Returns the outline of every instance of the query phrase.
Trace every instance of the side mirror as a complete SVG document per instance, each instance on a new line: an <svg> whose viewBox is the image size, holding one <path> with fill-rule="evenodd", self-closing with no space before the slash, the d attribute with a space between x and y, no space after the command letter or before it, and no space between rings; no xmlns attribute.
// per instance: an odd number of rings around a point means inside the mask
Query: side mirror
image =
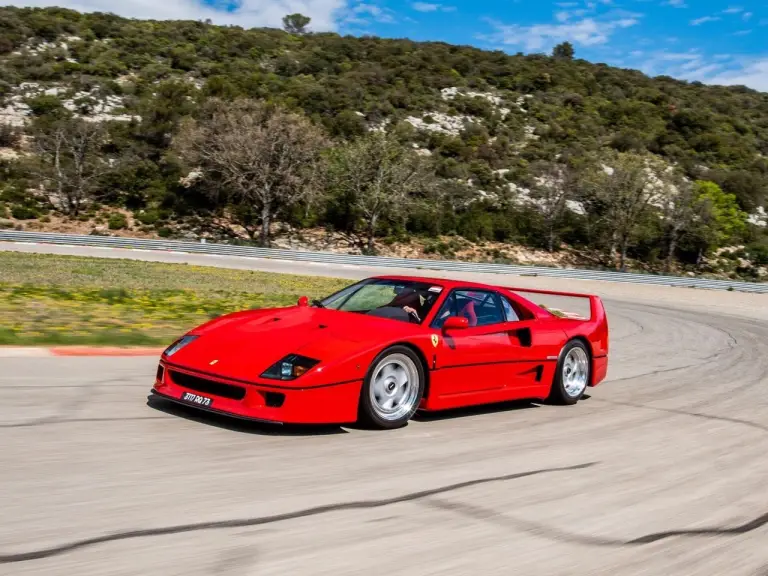
<svg viewBox="0 0 768 576"><path fill-rule="evenodd" d="M467 318L463 317L452 316L447 318L443 325L443 330L454 329L463 329L468 328L469 322Z"/></svg>
<svg viewBox="0 0 768 576"><path fill-rule="evenodd" d="M298 300L298 306L303 307L305 307L309 305L309 300L307 296L301 296Z"/></svg>

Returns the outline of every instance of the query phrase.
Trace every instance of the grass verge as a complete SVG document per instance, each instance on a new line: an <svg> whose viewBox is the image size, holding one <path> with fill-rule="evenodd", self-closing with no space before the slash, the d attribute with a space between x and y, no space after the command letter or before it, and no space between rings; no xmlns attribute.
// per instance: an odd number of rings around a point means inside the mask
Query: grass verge
<svg viewBox="0 0 768 576"><path fill-rule="evenodd" d="M160 346L166 344L196 325L225 313L246 309L293 305L302 294L312 298L325 296L348 284L349 280L187 265L56 255L0 252L0 345L65 345Z"/></svg>

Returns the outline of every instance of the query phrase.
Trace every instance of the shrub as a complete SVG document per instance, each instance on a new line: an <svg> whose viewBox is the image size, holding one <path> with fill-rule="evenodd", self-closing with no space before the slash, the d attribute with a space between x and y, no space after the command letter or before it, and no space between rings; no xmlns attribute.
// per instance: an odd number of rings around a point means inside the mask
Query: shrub
<svg viewBox="0 0 768 576"><path fill-rule="evenodd" d="M28 220L35 219L39 216L39 212L35 209L27 206L14 206L11 211L13 218L20 220Z"/></svg>
<svg viewBox="0 0 768 576"><path fill-rule="evenodd" d="M21 130L9 124L0 124L0 147L13 148L19 144L21 137Z"/></svg>
<svg viewBox="0 0 768 576"><path fill-rule="evenodd" d="M148 225L154 225L160 219L160 215L158 211L154 210L149 210L147 211L141 212L134 215L134 218L143 224Z"/></svg>
<svg viewBox="0 0 768 576"><path fill-rule="evenodd" d="M124 229L128 227L128 222L126 216L121 213L117 212L110 215L108 221L108 226L110 230Z"/></svg>

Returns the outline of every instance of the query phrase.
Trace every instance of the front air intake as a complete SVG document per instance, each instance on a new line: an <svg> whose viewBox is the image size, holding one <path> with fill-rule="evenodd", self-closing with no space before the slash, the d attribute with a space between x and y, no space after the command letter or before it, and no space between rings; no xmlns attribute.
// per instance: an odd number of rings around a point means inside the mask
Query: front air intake
<svg viewBox="0 0 768 576"><path fill-rule="evenodd" d="M173 370L169 370L169 374L173 381L180 386L206 394L237 400L241 400L245 397L246 391L244 387L223 383Z"/></svg>

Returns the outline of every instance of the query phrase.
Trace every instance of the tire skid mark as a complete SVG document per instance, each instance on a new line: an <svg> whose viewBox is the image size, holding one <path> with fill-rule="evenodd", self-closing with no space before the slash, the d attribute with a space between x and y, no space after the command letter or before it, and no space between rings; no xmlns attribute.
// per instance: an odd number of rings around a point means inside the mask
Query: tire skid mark
<svg viewBox="0 0 768 576"><path fill-rule="evenodd" d="M82 418L67 418L66 416L71 414L82 408L91 401L99 388L112 384L129 382L132 380L121 377L103 381L98 381L75 386L70 386L66 388L76 390L76 394L71 398L65 400L60 403L57 410L52 415L20 422L10 423L0 423L0 429L32 427L73 422L93 421L102 422L116 420L141 419L146 418L98 418L94 419Z"/></svg>
<svg viewBox="0 0 768 576"><path fill-rule="evenodd" d="M464 517L486 522L490 522L506 528L511 528L535 534L557 542L572 543L596 547L612 547L619 548L646 545L676 537L726 537L747 534L768 525L768 512L742 524L730 527L717 527L661 531L626 540L606 538L597 536L581 535L550 527L540 523L517 518L478 506L462 502L446 501L428 497L422 504L438 509L456 513Z"/></svg>
<svg viewBox="0 0 768 576"><path fill-rule="evenodd" d="M418 501L434 495L450 493L464 488L487 484L504 482L543 474L581 470L596 466L597 461L569 466L549 468L471 480L385 499L355 501L324 505L297 511L267 516L189 524L118 532L75 541L61 545L29 552L0 555L0 564L5 564L42 559L100 544L136 538L170 535L196 531L249 527L320 515L333 512L379 508L401 503Z"/></svg>
<svg viewBox="0 0 768 576"><path fill-rule="evenodd" d="M744 419L734 418L679 409L656 407L628 402L615 401L600 399L594 399L598 402L613 405L629 407L673 414L683 415L715 421L721 421L750 427L764 432L768 432L768 426Z"/></svg>
<svg viewBox="0 0 768 576"><path fill-rule="evenodd" d="M135 417L115 417L111 418L107 417L61 419L53 417L47 420L39 420L8 424L0 424L0 429L26 428L53 425L59 425L75 423L84 423L88 422L101 423L113 422L134 421L161 420L170 420L174 419L173 417L155 416L137 416Z"/></svg>

